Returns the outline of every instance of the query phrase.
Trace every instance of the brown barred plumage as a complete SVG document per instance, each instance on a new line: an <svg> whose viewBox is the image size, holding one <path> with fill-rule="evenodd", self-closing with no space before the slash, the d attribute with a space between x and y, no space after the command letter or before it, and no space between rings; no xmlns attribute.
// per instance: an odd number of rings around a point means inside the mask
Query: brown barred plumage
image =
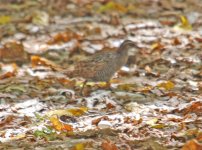
<svg viewBox="0 0 202 150"><path fill-rule="evenodd" d="M128 59L128 52L131 48L136 47L135 43L129 40L125 40L116 51L108 51L97 53L93 55L88 59L84 61L79 61L81 62L76 63L73 71L67 71L66 74L68 76L71 78L74 77L81 77L87 80L88 81L103 81L108 82L114 74L116 72L124 65L125 65Z"/></svg>

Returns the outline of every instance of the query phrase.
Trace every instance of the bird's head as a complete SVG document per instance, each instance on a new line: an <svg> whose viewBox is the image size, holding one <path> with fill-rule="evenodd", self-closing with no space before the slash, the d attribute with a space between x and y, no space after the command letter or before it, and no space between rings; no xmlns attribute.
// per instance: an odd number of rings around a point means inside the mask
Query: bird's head
<svg viewBox="0 0 202 150"><path fill-rule="evenodd" d="M138 49L138 47L135 42L134 42L130 40L125 40L125 42L124 40L118 49L117 52L121 54L122 53L128 54L128 53L134 49Z"/></svg>

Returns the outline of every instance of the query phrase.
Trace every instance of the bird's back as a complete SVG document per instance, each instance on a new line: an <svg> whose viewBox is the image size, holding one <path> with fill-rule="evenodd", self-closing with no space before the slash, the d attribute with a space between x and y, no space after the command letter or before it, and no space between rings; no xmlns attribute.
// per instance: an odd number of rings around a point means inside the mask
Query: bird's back
<svg viewBox="0 0 202 150"><path fill-rule="evenodd" d="M68 77L81 77L86 79L90 81L109 81L110 79L117 70L117 65L116 67L117 61L117 59L116 52L112 51L113 52L101 52L91 56L87 60L81 61L75 64L74 69L71 73L70 71Z"/></svg>
<svg viewBox="0 0 202 150"><path fill-rule="evenodd" d="M128 58L128 50L133 46L133 42L128 40L127 40L121 44L117 51L103 51L93 55L88 59L84 61L81 61L75 64L75 69L71 72L70 72L68 76L71 77L80 77L84 78L89 81L109 81L110 79L114 74L117 71L127 62Z"/></svg>

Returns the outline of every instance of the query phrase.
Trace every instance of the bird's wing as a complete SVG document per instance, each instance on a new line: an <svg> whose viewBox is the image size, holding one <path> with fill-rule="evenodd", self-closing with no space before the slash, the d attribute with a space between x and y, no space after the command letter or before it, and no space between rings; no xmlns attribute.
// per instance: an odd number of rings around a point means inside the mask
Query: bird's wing
<svg viewBox="0 0 202 150"><path fill-rule="evenodd" d="M74 76L77 77L75 76L86 78L93 78L98 71L102 70L106 67L110 67L108 65L108 63L114 59L114 57L113 53L109 55L109 53L100 53L96 55L94 55L88 59L84 61L78 62L75 66L75 71Z"/></svg>

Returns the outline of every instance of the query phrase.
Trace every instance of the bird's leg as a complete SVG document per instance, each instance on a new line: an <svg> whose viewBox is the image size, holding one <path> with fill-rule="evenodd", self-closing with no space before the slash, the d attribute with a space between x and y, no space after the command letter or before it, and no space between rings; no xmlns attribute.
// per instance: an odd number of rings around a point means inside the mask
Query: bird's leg
<svg viewBox="0 0 202 150"><path fill-rule="evenodd" d="M106 81L106 88L108 89L112 88L111 87L110 81Z"/></svg>
<svg viewBox="0 0 202 150"><path fill-rule="evenodd" d="M106 81L106 89L111 90L109 91L113 91L112 87L111 89L111 85L110 81Z"/></svg>
<svg viewBox="0 0 202 150"><path fill-rule="evenodd" d="M80 91L80 94L83 95L83 91L85 87L85 85L86 85L88 81L86 80L85 80Z"/></svg>

